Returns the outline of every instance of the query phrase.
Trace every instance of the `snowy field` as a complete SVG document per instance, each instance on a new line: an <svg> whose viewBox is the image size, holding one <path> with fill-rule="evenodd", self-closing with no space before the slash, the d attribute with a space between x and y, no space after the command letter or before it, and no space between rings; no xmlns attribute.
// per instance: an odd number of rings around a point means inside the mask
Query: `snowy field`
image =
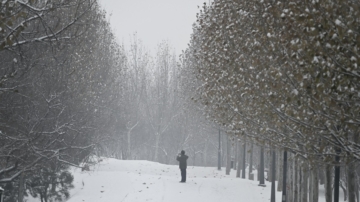
<svg viewBox="0 0 360 202"><path fill-rule="evenodd" d="M187 170L187 183L179 183L180 179L180 174L178 166L172 165L167 165L146 161L124 161L112 159L106 159L94 169L94 171L85 173L75 172L75 180L74 184L76 188L72 191L72 195L68 202L79 202L83 201L88 202L144 202L148 201L159 202L196 202L200 201L213 202L217 202L222 201L227 202L243 200L257 202L269 201L270 197L270 186L264 187L259 187L258 182L240 179L235 178L235 170L232 171L230 176L226 176L224 170L218 172L216 168L210 167L206 168L189 166Z"/></svg>
<svg viewBox="0 0 360 202"><path fill-rule="evenodd" d="M187 170L187 183L179 183L180 179L180 172L177 165L168 165L147 161L128 161L112 159L104 159L101 163L93 167L91 171L82 172L77 168L73 172L75 178L74 183L75 188L71 192L71 196L67 202L144 202L148 201L157 202L197 202L201 201L212 202L237 202L241 201L256 202L266 202L270 201L270 190L271 186L268 181L266 187L259 187L257 181L252 181L245 179L235 178L236 173L235 169L227 176L224 168L220 171L213 167L197 167L189 166ZM323 188L321 185L320 195L320 202L324 202ZM277 192L276 197L276 202L281 202L281 192ZM33 199L28 202L39 201Z"/></svg>

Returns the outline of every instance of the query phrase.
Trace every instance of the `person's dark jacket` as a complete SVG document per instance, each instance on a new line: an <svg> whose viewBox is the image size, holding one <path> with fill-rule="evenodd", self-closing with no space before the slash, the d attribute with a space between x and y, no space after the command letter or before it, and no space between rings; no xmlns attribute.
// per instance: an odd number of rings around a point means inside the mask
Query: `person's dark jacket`
<svg viewBox="0 0 360 202"><path fill-rule="evenodd" d="M184 154L180 154L182 155L178 155L176 159L178 162L179 160L179 168L182 169L186 169L187 167L187 162L188 156Z"/></svg>

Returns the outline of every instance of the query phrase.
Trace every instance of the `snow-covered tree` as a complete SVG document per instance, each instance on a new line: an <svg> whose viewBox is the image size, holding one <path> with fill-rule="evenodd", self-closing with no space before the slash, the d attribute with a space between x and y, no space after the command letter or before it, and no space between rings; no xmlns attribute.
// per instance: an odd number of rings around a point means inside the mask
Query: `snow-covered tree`
<svg viewBox="0 0 360 202"><path fill-rule="evenodd" d="M237 1L217 0L209 6L204 5L203 9L198 16L190 46L184 57L192 62L191 66L198 81L198 95L194 98L204 104L208 116L215 121L222 124L235 133L240 131L251 132L259 129L260 133L250 133L249 138L261 144L268 140L275 146L283 148L297 154L304 161L315 166L314 161L326 163L334 163L334 156L340 155L342 160L348 162L350 167L355 159L359 159L359 141L357 137L358 99L357 71L358 61L358 33L354 31L359 24L359 3L351 1L297 1L293 2L273 1ZM354 177L354 168L348 174ZM354 188L352 181L348 186ZM337 155L336 150L342 150Z"/></svg>

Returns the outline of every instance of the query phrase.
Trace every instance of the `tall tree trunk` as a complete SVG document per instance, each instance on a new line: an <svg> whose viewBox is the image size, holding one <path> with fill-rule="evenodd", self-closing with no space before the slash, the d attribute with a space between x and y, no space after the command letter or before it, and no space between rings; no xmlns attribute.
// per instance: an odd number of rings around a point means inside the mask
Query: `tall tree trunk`
<svg viewBox="0 0 360 202"><path fill-rule="evenodd" d="M272 152L272 166L271 164L272 170L271 168L272 172L271 189L271 200L269 201L273 202L276 202L276 195L275 197L276 193L275 189L276 169L276 151L274 148Z"/></svg>
<svg viewBox="0 0 360 202"><path fill-rule="evenodd" d="M357 181L355 185L356 187L357 192L356 190L355 194L356 192L355 196L356 195L357 202L360 202L359 197L359 190L360 192L359 187L359 186L358 182L359 184L358 180L359 180L357 176Z"/></svg>
<svg viewBox="0 0 360 202"><path fill-rule="evenodd" d="M48 202L48 197L46 189L47 190L46 188L43 195L44 198L44 202Z"/></svg>
<svg viewBox="0 0 360 202"><path fill-rule="evenodd" d="M347 179L346 181L347 175L347 166L346 163L344 169L341 169L340 172L340 181L339 185L340 187L343 191L344 201L347 201Z"/></svg>
<svg viewBox="0 0 360 202"><path fill-rule="evenodd" d="M335 157L336 166L335 164L334 177L334 202L339 202L339 196L340 174L340 157L341 156L337 155ZM340 154L340 150L336 148L336 150L335 148L337 154Z"/></svg>
<svg viewBox="0 0 360 202"><path fill-rule="evenodd" d="M18 202L23 202L24 196L24 191L25 193L24 186L25 181L24 183L24 181L25 175L23 171L20 176L19 183L19 189L18 198Z"/></svg>
<svg viewBox="0 0 360 202"><path fill-rule="evenodd" d="M358 166L358 161L354 160L354 161L349 163L352 164L349 166L353 169L349 169L353 171L353 174L352 173L350 174L355 176L353 177L354 181L355 182L350 182L354 184L354 196L351 196L355 198L354 201L357 200L355 201L359 202L359 181L358 183L359 178L358 173L357 174L356 169L360 170ZM358 143L360 142L360 138L358 134L354 133L352 137L353 137L353 141L356 143ZM349 179L349 174L348 177ZM350 193L350 190L349 191ZM349 200L350 202L350 199Z"/></svg>
<svg viewBox="0 0 360 202"><path fill-rule="evenodd" d="M302 191L303 177L303 173L301 165L301 161L299 159L299 167L300 165L299 170L299 177L298 175L299 179L298 177L299 181L299 185L298 183L299 190L298 195L299 193L298 198L299 196L299 202L302 202Z"/></svg>
<svg viewBox="0 0 360 202"><path fill-rule="evenodd" d="M251 179L250 176L253 172L253 143L251 143L250 160L249 158L249 179Z"/></svg>
<svg viewBox="0 0 360 202"><path fill-rule="evenodd" d="M347 201L347 185L344 185L342 181L340 181L340 187L342 188L344 195L344 201Z"/></svg>
<svg viewBox="0 0 360 202"><path fill-rule="evenodd" d="M348 201L351 202L356 202L356 196L355 192L359 192L359 190L356 190L356 175L355 173L356 169L355 165L355 161L352 160L354 159L350 159L350 161L348 161L347 167L346 172L347 170L347 178L348 196Z"/></svg>
<svg viewBox="0 0 360 202"><path fill-rule="evenodd" d="M219 130L219 134L218 138L219 136L218 141L218 170L221 170L221 136L220 127Z"/></svg>
<svg viewBox="0 0 360 202"><path fill-rule="evenodd" d="M122 142L121 144L122 140L121 139L123 138L118 138L117 141L117 146L115 155L117 159L122 159Z"/></svg>
<svg viewBox="0 0 360 202"><path fill-rule="evenodd" d="M287 167L288 169L287 162L287 152L285 149L283 159L283 174L282 172L283 177L282 177L283 182L282 185L283 183L282 192L283 190L282 198L282 202L286 202L287 200ZM282 173L279 173L279 177L281 174Z"/></svg>
<svg viewBox="0 0 360 202"><path fill-rule="evenodd" d="M313 179L313 200L311 201L315 202L318 202L319 200L319 177L318 173L319 174L317 165L316 164L312 171Z"/></svg>
<svg viewBox="0 0 360 202"><path fill-rule="evenodd" d="M231 164L231 140L229 135L227 135L227 142L226 147L227 145L226 162L226 175L229 175L230 174Z"/></svg>
<svg viewBox="0 0 360 202"><path fill-rule="evenodd" d="M203 157L203 166L206 167L207 165L207 157L208 143L209 142L208 139L206 139L204 148Z"/></svg>
<svg viewBox="0 0 360 202"><path fill-rule="evenodd" d="M243 147L243 160L242 165L243 163L242 168L242 178L245 179L246 163L246 152L247 154L246 149L246 135L245 135Z"/></svg>
<svg viewBox="0 0 360 202"><path fill-rule="evenodd" d="M277 177L278 181L277 187L277 191L283 191L283 159L281 153L281 149L279 152L278 158L277 169L278 173Z"/></svg>
<svg viewBox="0 0 360 202"><path fill-rule="evenodd" d="M272 160L271 161L272 157L272 153L270 149L268 152L267 159L267 165L268 163L267 168L268 168L267 177L267 181L271 182L272 176L272 168L271 164ZM271 146L270 147L271 149Z"/></svg>
<svg viewBox="0 0 360 202"><path fill-rule="evenodd" d="M128 131L127 132L127 159L132 159L131 142L131 136L133 129L137 126L139 122L137 122L133 125L129 125L132 123L131 122L128 122L127 126L126 126ZM160 137L157 137L156 139L157 143L156 141L156 145L158 148L159 143L158 142L160 138ZM157 161L157 157L156 155L156 160L154 161ZM155 153L156 151L157 153L157 148L156 149ZM160 136L160 134L156 134L158 135ZM137 118L137 115L136 116Z"/></svg>
<svg viewBox="0 0 360 202"><path fill-rule="evenodd" d="M293 195L295 190L294 189L294 160L291 153L288 153L288 175L287 179L290 181L287 184L289 185L289 188L287 188L288 186L286 186L287 189L287 196L286 201L294 202L293 197L294 197ZM289 161L290 160L292 161Z"/></svg>
<svg viewBox="0 0 360 202"><path fill-rule="evenodd" d="M293 196L294 200L292 201L297 202L299 202L299 191L298 176L299 174L298 167L299 163L298 165L298 160L296 159L292 160L294 161L294 198Z"/></svg>
<svg viewBox="0 0 360 202"><path fill-rule="evenodd" d="M158 154L160 139L160 135L158 132L156 135L155 142L156 140L155 144L155 148L154 161L157 162L158 162ZM130 158L129 156L128 158Z"/></svg>
<svg viewBox="0 0 360 202"><path fill-rule="evenodd" d="M236 170L237 170L238 158L239 153L238 152L238 142L236 137L235 140L234 145L235 143L235 150L234 148L235 154L234 153L235 158L234 161L234 165L233 169Z"/></svg>
<svg viewBox="0 0 360 202"><path fill-rule="evenodd" d="M309 171L309 181L308 179L309 187L308 185L309 189L308 187L309 195L309 202L313 202L313 192L314 186L313 182L314 182L313 170L311 169L313 169L312 167Z"/></svg>
<svg viewBox="0 0 360 202"><path fill-rule="evenodd" d="M128 160L132 159L131 158L131 131L130 129L127 133L127 155L126 155ZM158 144L156 141L157 145L155 146L158 146ZM156 150L157 153L157 148L155 148ZM155 161L157 161L156 159Z"/></svg>
<svg viewBox="0 0 360 202"><path fill-rule="evenodd" d="M320 185L324 185L325 183L325 176L324 172L319 172L319 180ZM324 169L325 169L322 165L321 167ZM317 170L319 171L319 169Z"/></svg>
<svg viewBox="0 0 360 202"><path fill-rule="evenodd" d="M56 188L57 180L56 171L58 170L57 165L58 167L58 163L56 160L55 163L51 165L52 174L51 175L51 193L55 193L56 192Z"/></svg>
<svg viewBox="0 0 360 202"><path fill-rule="evenodd" d="M308 184L309 172L308 165L305 163L302 164L303 171L302 188L302 202L308 202Z"/></svg>
<svg viewBox="0 0 360 202"><path fill-rule="evenodd" d="M242 166L241 161L241 144L237 139L237 148L238 156L237 163L238 161L237 165L237 169L236 176L238 178L240 178L241 164Z"/></svg>
<svg viewBox="0 0 360 202"><path fill-rule="evenodd" d="M260 168L258 172L260 173L259 176L259 185L264 186L265 184L264 169L264 163L265 165L264 158L264 148L265 147L261 146L260 153Z"/></svg>
<svg viewBox="0 0 360 202"><path fill-rule="evenodd" d="M325 168L325 194L326 202L332 202L332 166L330 165L326 165Z"/></svg>

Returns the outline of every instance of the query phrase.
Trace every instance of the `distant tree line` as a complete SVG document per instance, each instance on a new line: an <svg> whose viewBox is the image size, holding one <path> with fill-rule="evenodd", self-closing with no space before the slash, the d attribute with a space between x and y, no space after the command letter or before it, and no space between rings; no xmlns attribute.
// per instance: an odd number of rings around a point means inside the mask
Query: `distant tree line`
<svg viewBox="0 0 360 202"><path fill-rule="evenodd" d="M124 47L125 59L124 64L124 70L121 79L120 103L118 108L112 108L117 110L118 125L114 125L116 133L109 134L109 141L101 143L99 150L102 156L113 157L119 159L129 159L127 160L143 159L168 164L176 164L175 156L183 149L192 157L188 164L192 165L215 165L217 158L217 128L210 122L205 119L202 110L190 100L188 95L193 92L188 82L186 70L182 64L182 61L177 58L175 51L167 40L159 43L154 55L145 47L135 33L132 37L129 47Z"/></svg>

